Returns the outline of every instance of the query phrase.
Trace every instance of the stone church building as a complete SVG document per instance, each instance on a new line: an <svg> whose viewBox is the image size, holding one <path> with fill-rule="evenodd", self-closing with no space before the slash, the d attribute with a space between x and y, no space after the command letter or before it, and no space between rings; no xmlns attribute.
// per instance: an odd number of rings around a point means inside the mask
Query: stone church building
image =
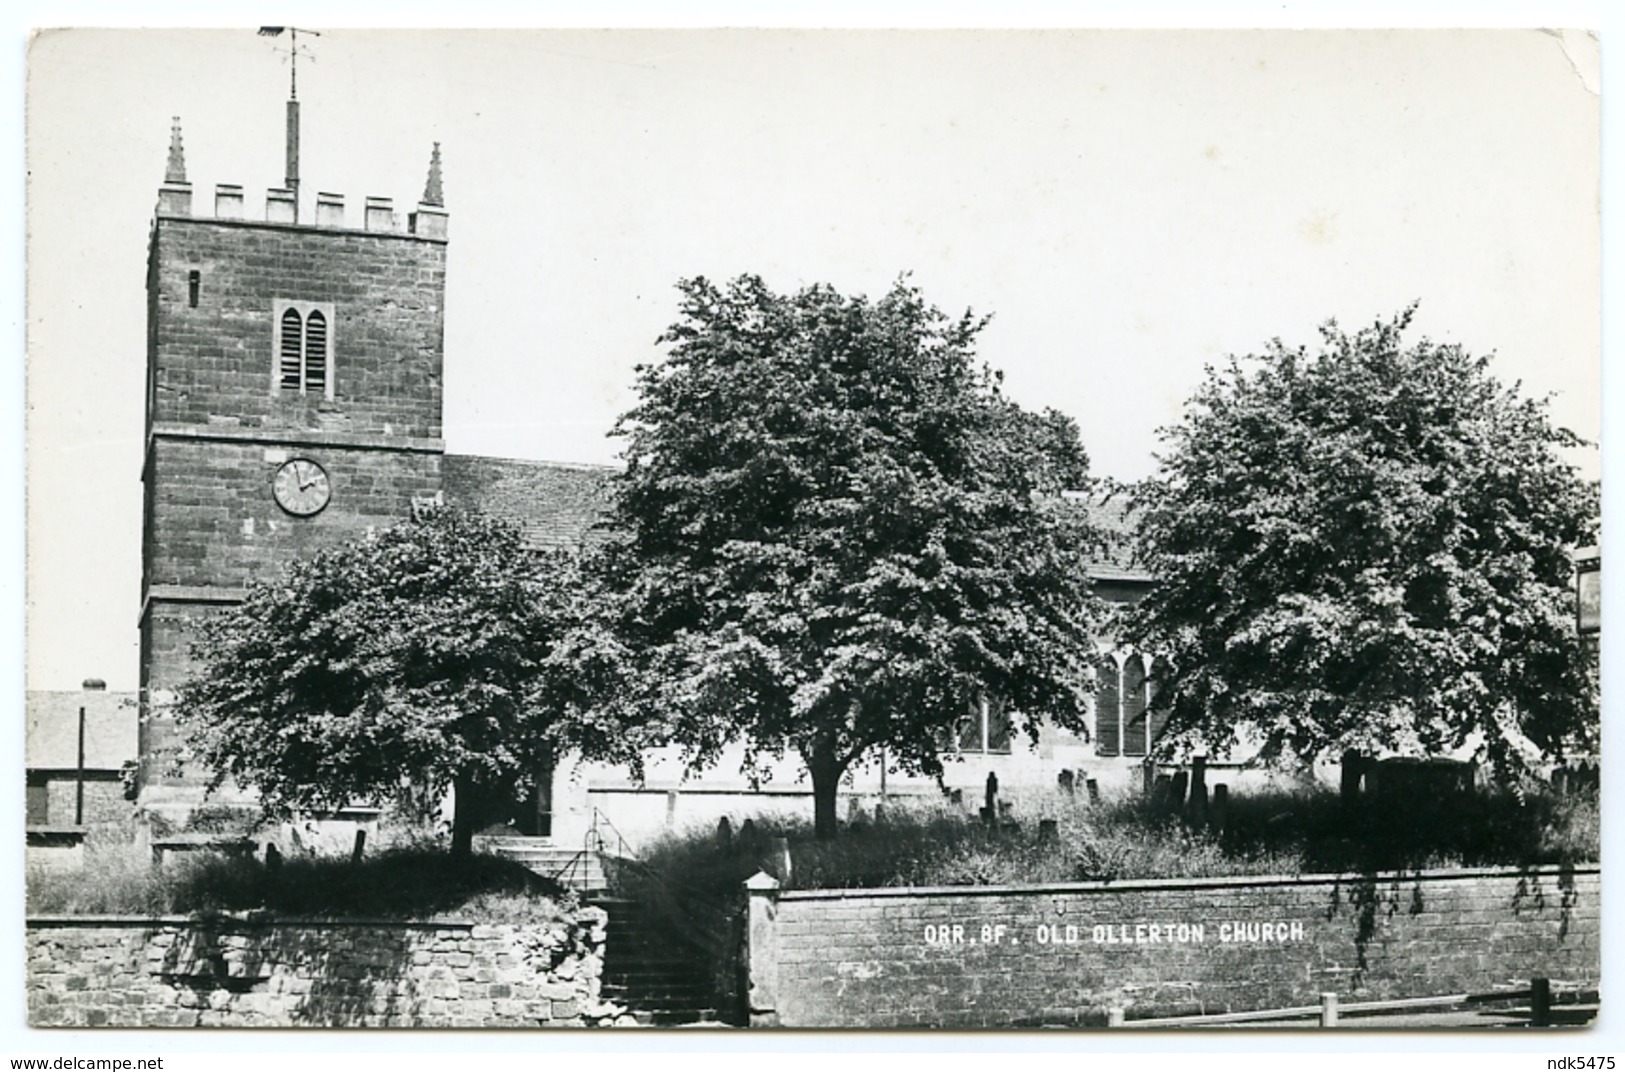
<svg viewBox="0 0 1625 1072"><path fill-rule="evenodd" d="M419 504L447 502L517 519L537 545L570 546L580 542L604 506L610 468L454 454L442 438L446 256L451 229L436 145L421 198L403 215L389 198L316 194L313 219L300 218L297 168L252 211L241 186L222 185L203 195L189 184L178 120L150 232L140 649L142 803L182 809L199 799L199 773L173 778L167 760L179 742L169 706L190 669L188 648L197 621L240 600L246 585L319 548L407 519ZM756 791L728 760L701 776L686 777L674 756L652 756L641 784L620 769L568 761L538 775L538 791L515 805L506 830L574 845L604 819L634 842L670 827L782 809L811 816L811 788L791 769ZM990 772L1008 792L1096 781L1105 786L1137 783L1154 729L1147 712L1146 667L1138 656L1102 648L1099 706L1087 737L1047 730L1033 750L990 710L966 721L957 742L964 762L950 763L947 781L973 807ZM870 805L882 794L942 797L936 782L900 777L875 766L854 773L845 807ZM1124 563L1100 562L1094 572L1102 595L1117 601L1134 600L1150 578Z"/></svg>

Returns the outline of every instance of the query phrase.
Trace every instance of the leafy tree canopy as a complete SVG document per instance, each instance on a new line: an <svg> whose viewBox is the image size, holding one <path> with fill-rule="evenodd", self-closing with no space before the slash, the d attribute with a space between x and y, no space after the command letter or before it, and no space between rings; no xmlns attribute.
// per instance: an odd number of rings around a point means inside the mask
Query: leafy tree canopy
<svg viewBox="0 0 1625 1072"><path fill-rule="evenodd" d="M454 852L465 853L487 807L520 787L562 749L609 757L623 752L624 736L595 698L617 674L618 654L612 639L593 625L594 604L572 555L529 549L514 525L486 516L446 508L292 563L276 579L251 586L242 605L206 622L194 650L196 671L181 691L178 710L193 753L219 782L228 777L259 790L268 807L330 807L359 799L439 800L455 786Z"/></svg>
<svg viewBox="0 0 1625 1072"><path fill-rule="evenodd" d="M782 296L748 275L720 288L701 278L682 282L681 318L663 337L667 360L638 370L639 403L616 426L628 442L606 553L613 584L624 594L629 636L655 685L651 702L698 767L713 761L728 742L743 738L752 770L789 749L803 756L813 782L817 831L833 833L837 781L852 764L884 747L888 761L906 770L940 775L951 728L985 696L1008 704L1031 733L1040 716L1077 727L1091 692L1088 645L1096 613L1085 566L1096 541L1084 514L1061 493L1090 488L1086 456L1072 421L1055 412L1027 413L1001 395L998 376L976 362L972 346L985 320L946 317L903 280L879 301L844 296L825 285Z"/></svg>
<svg viewBox="0 0 1625 1072"><path fill-rule="evenodd" d="M1139 642L1172 658L1159 698L1172 709L1163 747L1226 747L1247 726L1273 757L1353 750L1449 750L1475 743L1500 770L1522 767L1532 746L1548 755L1595 741L1597 725L1592 656L1575 632L1570 550L1595 538L1596 492L1558 454L1581 440L1549 423L1544 403L1521 398L1492 379L1486 358L1425 340L1401 344L1415 308L1351 335L1328 323L1319 353L1272 343L1264 352L1209 371L1178 425L1165 430L1160 474L1137 491L1142 554L1158 585L1134 616Z"/></svg>

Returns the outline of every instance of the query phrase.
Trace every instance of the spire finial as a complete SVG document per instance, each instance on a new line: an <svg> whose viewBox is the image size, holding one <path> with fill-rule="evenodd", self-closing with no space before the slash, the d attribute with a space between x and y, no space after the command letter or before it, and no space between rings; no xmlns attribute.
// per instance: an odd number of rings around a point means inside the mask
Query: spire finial
<svg viewBox="0 0 1625 1072"><path fill-rule="evenodd" d="M444 208L444 202L442 183L440 144L437 140L433 145L427 180L421 203L428 206Z"/></svg>
<svg viewBox="0 0 1625 1072"><path fill-rule="evenodd" d="M164 180L166 184L187 184L185 161L180 122L180 116L172 117L172 131Z"/></svg>

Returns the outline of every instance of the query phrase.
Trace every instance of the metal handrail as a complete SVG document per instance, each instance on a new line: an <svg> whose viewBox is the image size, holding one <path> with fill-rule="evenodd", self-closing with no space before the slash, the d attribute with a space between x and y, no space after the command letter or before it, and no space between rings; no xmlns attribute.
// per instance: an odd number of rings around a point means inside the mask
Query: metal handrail
<svg viewBox="0 0 1625 1072"><path fill-rule="evenodd" d="M1321 1004L1237 1012L1128 1020L1120 1007L1108 1010L1108 1027L1119 1028L1196 1027L1263 1021L1299 1019L1319 1016L1323 1026L1335 1026L1342 1015L1351 1014L1404 1011L1504 1001L1529 1001L1538 1004L1542 996L1539 979L1527 989L1471 994L1464 993L1410 998L1389 999L1343 1004L1331 993L1323 994ZM1583 993L1584 984L1559 985L1564 989ZM1543 999L1548 1003L1555 988L1548 980Z"/></svg>
<svg viewBox="0 0 1625 1072"><path fill-rule="evenodd" d="M578 867L585 865L588 850L584 849L577 852L561 867L552 874L553 881L566 888L572 888L567 876L573 876Z"/></svg>
<svg viewBox="0 0 1625 1072"><path fill-rule="evenodd" d="M589 840L596 838L598 845L597 851L602 852L606 843L599 829L600 824L608 828L615 836L617 848L617 858L628 858L633 855L630 842L615 825L597 806L592 805L592 817L587 836Z"/></svg>
<svg viewBox="0 0 1625 1072"><path fill-rule="evenodd" d="M593 855L604 856L609 843L600 827L607 827L614 837L619 858L628 858L629 845L626 838L598 808L593 806L591 820L583 838L582 848L572 855L567 862L552 873L553 880L563 886L570 886L570 880L580 869L590 876L591 864L590 860Z"/></svg>

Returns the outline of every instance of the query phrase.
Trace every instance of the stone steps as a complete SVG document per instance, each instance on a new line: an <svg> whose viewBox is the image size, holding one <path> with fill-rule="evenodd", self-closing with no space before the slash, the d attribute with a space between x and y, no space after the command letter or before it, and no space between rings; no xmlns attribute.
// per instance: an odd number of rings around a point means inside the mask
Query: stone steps
<svg viewBox="0 0 1625 1072"><path fill-rule="evenodd" d="M637 1017L659 1027L721 1023L720 1006L707 953L685 942L669 927L650 917L643 905L621 898L601 898L594 902L609 913L602 978L602 996L625 1005Z"/></svg>
<svg viewBox="0 0 1625 1072"><path fill-rule="evenodd" d="M604 863L600 855L539 838L493 836L476 838L475 849L505 857L579 892L609 914L604 953L601 997L625 1006L639 1023L655 1026L721 1025L721 1010L708 955L657 919L652 919L640 903L608 894Z"/></svg>
<svg viewBox="0 0 1625 1072"><path fill-rule="evenodd" d="M545 877L554 879L567 888L587 894L602 893L608 889L608 881L600 854L565 845L556 845L543 838L482 836L475 839L475 850L503 856Z"/></svg>

